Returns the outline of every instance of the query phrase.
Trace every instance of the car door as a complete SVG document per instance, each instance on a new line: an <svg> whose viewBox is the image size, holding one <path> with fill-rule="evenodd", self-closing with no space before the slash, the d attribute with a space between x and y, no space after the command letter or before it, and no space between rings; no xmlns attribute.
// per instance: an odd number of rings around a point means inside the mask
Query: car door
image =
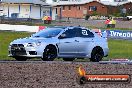
<svg viewBox="0 0 132 88"><path fill-rule="evenodd" d="M94 44L94 34L87 29L78 28L80 29L75 29L78 31L76 35L77 36L75 40L78 41L78 45L76 46L78 46L77 51L78 51L78 55L82 56L86 56L88 54L88 50L90 50L90 47L91 49Z"/></svg>
<svg viewBox="0 0 132 88"><path fill-rule="evenodd" d="M62 38L59 38L59 42L58 46L59 50L59 56L64 57L75 57L75 56L77 53L77 48L75 40L76 38L75 39L76 35L76 30L72 29L69 29L67 30L63 33L61 34L66 36Z"/></svg>

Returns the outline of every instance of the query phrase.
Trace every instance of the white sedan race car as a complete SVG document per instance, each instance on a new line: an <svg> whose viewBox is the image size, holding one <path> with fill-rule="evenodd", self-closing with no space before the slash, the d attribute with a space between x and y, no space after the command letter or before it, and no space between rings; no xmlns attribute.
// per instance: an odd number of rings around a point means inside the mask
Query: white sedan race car
<svg viewBox="0 0 132 88"><path fill-rule="evenodd" d="M94 32L84 27L78 27L74 26L72 27L50 27L43 30L34 34L30 37L25 38L21 39L17 39L10 43L9 48L9 56L14 57L16 60L21 61L26 61L27 59L34 58L42 58L42 60L47 61L52 61L56 58L63 58L63 60L68 61L72 61L76 58L88 58L92 61L94 62L98 62L102 60L103 57L108 55L109 48L108 50L108 48L107 37L102 35L100 36Z"/></svg>

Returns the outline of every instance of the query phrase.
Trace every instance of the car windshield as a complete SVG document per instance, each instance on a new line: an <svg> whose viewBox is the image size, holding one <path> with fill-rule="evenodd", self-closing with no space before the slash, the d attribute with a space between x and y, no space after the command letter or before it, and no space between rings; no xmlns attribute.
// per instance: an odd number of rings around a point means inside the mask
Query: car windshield
<svg viewBox="0 0 132 88"><path fill-rule="evenodd" d="M48 38L55 37L63 30L61 29L57 28L59 29L52 28L48 28L46 29L45 29L39 32L32 35L32 37L39 37Z"/></svg>

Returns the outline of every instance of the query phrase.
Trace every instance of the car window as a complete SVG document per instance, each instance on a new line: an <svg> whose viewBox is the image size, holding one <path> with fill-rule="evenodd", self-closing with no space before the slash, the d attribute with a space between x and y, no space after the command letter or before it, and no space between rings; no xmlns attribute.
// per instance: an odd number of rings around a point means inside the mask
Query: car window
<svg viewBox="0 0 132 88"><path fill-rule="evenodd" d="M79 28L77 31L79 31L77 33L77 37L81 37L85 38L94 37L94 34L88 30L87 29L83 29Z"/></svg>
<svg viewBox="0 0 132 88"><path fill-rule="evenodd" d="M52 28L48 28L44 30L32 35L32 37L41 37L48 38L55 37L63 30L61 29L56 29Z"/></svg>
<svg viewBox="0 0 132 88"><path fill-rule="evenodd" d="M81 28L74 28L76 31L76 37L81 37L82 36L81 33Z"/></svg>
<svg viewBox="0 0 132 88"><path fill-rule="evenodd" d="M65 34L65 38L71 38L76 37L76 30L72 29L70 29L66 30L63 34Z"/></svg>

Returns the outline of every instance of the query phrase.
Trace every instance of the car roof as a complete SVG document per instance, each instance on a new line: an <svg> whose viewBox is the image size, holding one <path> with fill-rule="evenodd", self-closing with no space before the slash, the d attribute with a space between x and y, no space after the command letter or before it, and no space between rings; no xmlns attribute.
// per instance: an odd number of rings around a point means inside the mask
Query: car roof
<svg viewBox="0 0 132 88"><path fill-rule="evenodd" d="M83 28L87 29L87 28L79 26L52 26L47 28L55 28L68 29L78 28L82 28L85 29Z"/></svg>
<svg viewBox="0 0 132 88"><path fill-rule="evenodd" d="M47 28L62 28L63 29L67 28L67 26L51 26Z"/></svg>

